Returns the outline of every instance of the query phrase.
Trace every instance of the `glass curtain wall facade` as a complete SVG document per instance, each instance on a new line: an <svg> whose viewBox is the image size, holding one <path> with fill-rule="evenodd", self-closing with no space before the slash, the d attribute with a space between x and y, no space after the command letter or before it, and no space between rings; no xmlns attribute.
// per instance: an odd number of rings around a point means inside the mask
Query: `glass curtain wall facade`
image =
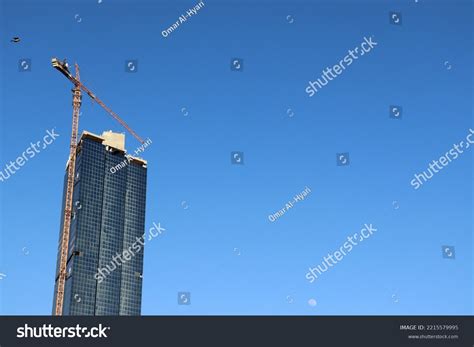
<svg viewBox="0 0 474 347"><path fill-rule="evenodd" d="M145 225L146 183L147 177L146 161L136 158L129 160L125 157L124 142L116 148L112 146L102 137L89 133L84 133L79 141L77 154L72 218L70 232L63 315L141 315L141 306L143 261L144 247L137 251L137 239L144 235ZM135 243L133 256L123 257L124 251L130 250ZM64 216L64 192L61 222L61 229ZM56 278L59 272L59 243Z"/></svg>

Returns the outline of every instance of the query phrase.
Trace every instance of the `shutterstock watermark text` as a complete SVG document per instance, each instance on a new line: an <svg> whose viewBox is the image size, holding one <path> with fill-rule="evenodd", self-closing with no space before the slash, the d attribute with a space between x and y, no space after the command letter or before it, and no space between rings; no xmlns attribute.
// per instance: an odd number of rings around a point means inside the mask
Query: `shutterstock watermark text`
<svg viewBox="0 0 474 347"><path fill-rule="evenodd" d="M372 36L368 37L370 38L365 37L362 43L357 47L348 50L348 54L340 60L338 64L336 64L332 67L328 67L322 71L321 76L314 81L309 81L306 91L309 97L313 96L331 81L336 78L344 72L346 68L352 64L353 62L371 51L378 43L374 41Z"/></svg>

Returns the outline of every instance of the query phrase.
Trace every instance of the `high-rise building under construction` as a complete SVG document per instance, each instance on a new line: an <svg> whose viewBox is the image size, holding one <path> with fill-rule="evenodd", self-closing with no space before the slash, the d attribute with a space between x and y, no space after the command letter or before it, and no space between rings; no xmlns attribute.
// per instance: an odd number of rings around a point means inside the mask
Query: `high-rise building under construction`
<svg viewBox="0 0 474 347"><path fill-rule="evenodd" d="M135 247L134 252L129 252L125 260L121 256L133 246L144 233L145 219L147 164L144 160L127 155L125 148L125 135L108 131L99 136L88 132L83 133L77 145L73 199L67 260L67 272L64 293L63 315L141 315L141 305L143 262L144 247ZM62 233L61 229L59 241L54 304L56 299L60 262L60 252ZM64 225L64 211L60 225ZM66 169L65 190L68 175ZM63 212L65 201L65 191L63 199ZM117 256L122 260L118 263Z"/></svg>

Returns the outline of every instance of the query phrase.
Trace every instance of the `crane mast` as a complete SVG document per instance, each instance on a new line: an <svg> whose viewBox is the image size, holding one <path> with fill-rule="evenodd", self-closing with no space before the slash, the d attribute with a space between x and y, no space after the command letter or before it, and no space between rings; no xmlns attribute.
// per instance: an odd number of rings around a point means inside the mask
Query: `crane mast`
<svg viewBox="0 0 474 347"><path fill-rule="evenodd" d="M66 274L68 251L69 235L71 220L73 201L73 195L75 171L75 165L77 142L80 109L82 102L82 93L79 86L77 84L72 90L73 101L72 102L73 107L72 124L72 129L70 141L70 150L67 168L68 173L67 178L66 196L65 201L63 223L60 245L60 264L58 277L56 279L57 283L57 287L55 309L55 315L62 315ZM80 81L79 69L78 64L75 65L76 81Z"/></svg>
<svg viewBox="0 0 474 347"><path fill-rule="evenodd" d="M115 113L99 99L86 87L80 82L79 66L75 63L75 77L70 73L66 62L61 62L57 59L53 57L52 62L53 67L55 68L68 78L74 85L72 92L73 99L72 102L73 107L72 124L72 129L70 141L70 150L67 168L67 183L62 230L60 240L59 272L57 278L55 306L54 311L56 315L63 315L65 285L67 272L66 270L67 264L71 218L72 214L76 155L80 109L82 102L82 91L85 92L111 115L115 119L131 133L140 143L144 143L143 139L137 134Z"/></svg>

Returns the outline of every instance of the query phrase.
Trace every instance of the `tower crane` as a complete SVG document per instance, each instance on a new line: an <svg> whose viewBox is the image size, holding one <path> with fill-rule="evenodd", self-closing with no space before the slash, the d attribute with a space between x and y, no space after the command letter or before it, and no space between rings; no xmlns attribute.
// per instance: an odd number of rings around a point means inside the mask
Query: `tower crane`
<svg viewBox="0 0 474 347"><path fill-rule="evenodd" d="M73 76L69 70L69 66L65 60L61 62L57 58L53 58L51 62L53 67L59 71L71 81L74 86L72 90L73 102L72 131L70 141L70 150L67 171L67 184L63 223L60 244L60 261L59 272L56 281L56 298L54 311L56 315L62 315L63 309L65 284L67 272L66 273L68 250L70 225L72 212L76 154L80 108L82 103L82 90L103 108L115 119L133 136L143 145L144 140L134 131L114 112L108 107L80 81L79 67L77 63L75 65L75 76Z"/></svg>

